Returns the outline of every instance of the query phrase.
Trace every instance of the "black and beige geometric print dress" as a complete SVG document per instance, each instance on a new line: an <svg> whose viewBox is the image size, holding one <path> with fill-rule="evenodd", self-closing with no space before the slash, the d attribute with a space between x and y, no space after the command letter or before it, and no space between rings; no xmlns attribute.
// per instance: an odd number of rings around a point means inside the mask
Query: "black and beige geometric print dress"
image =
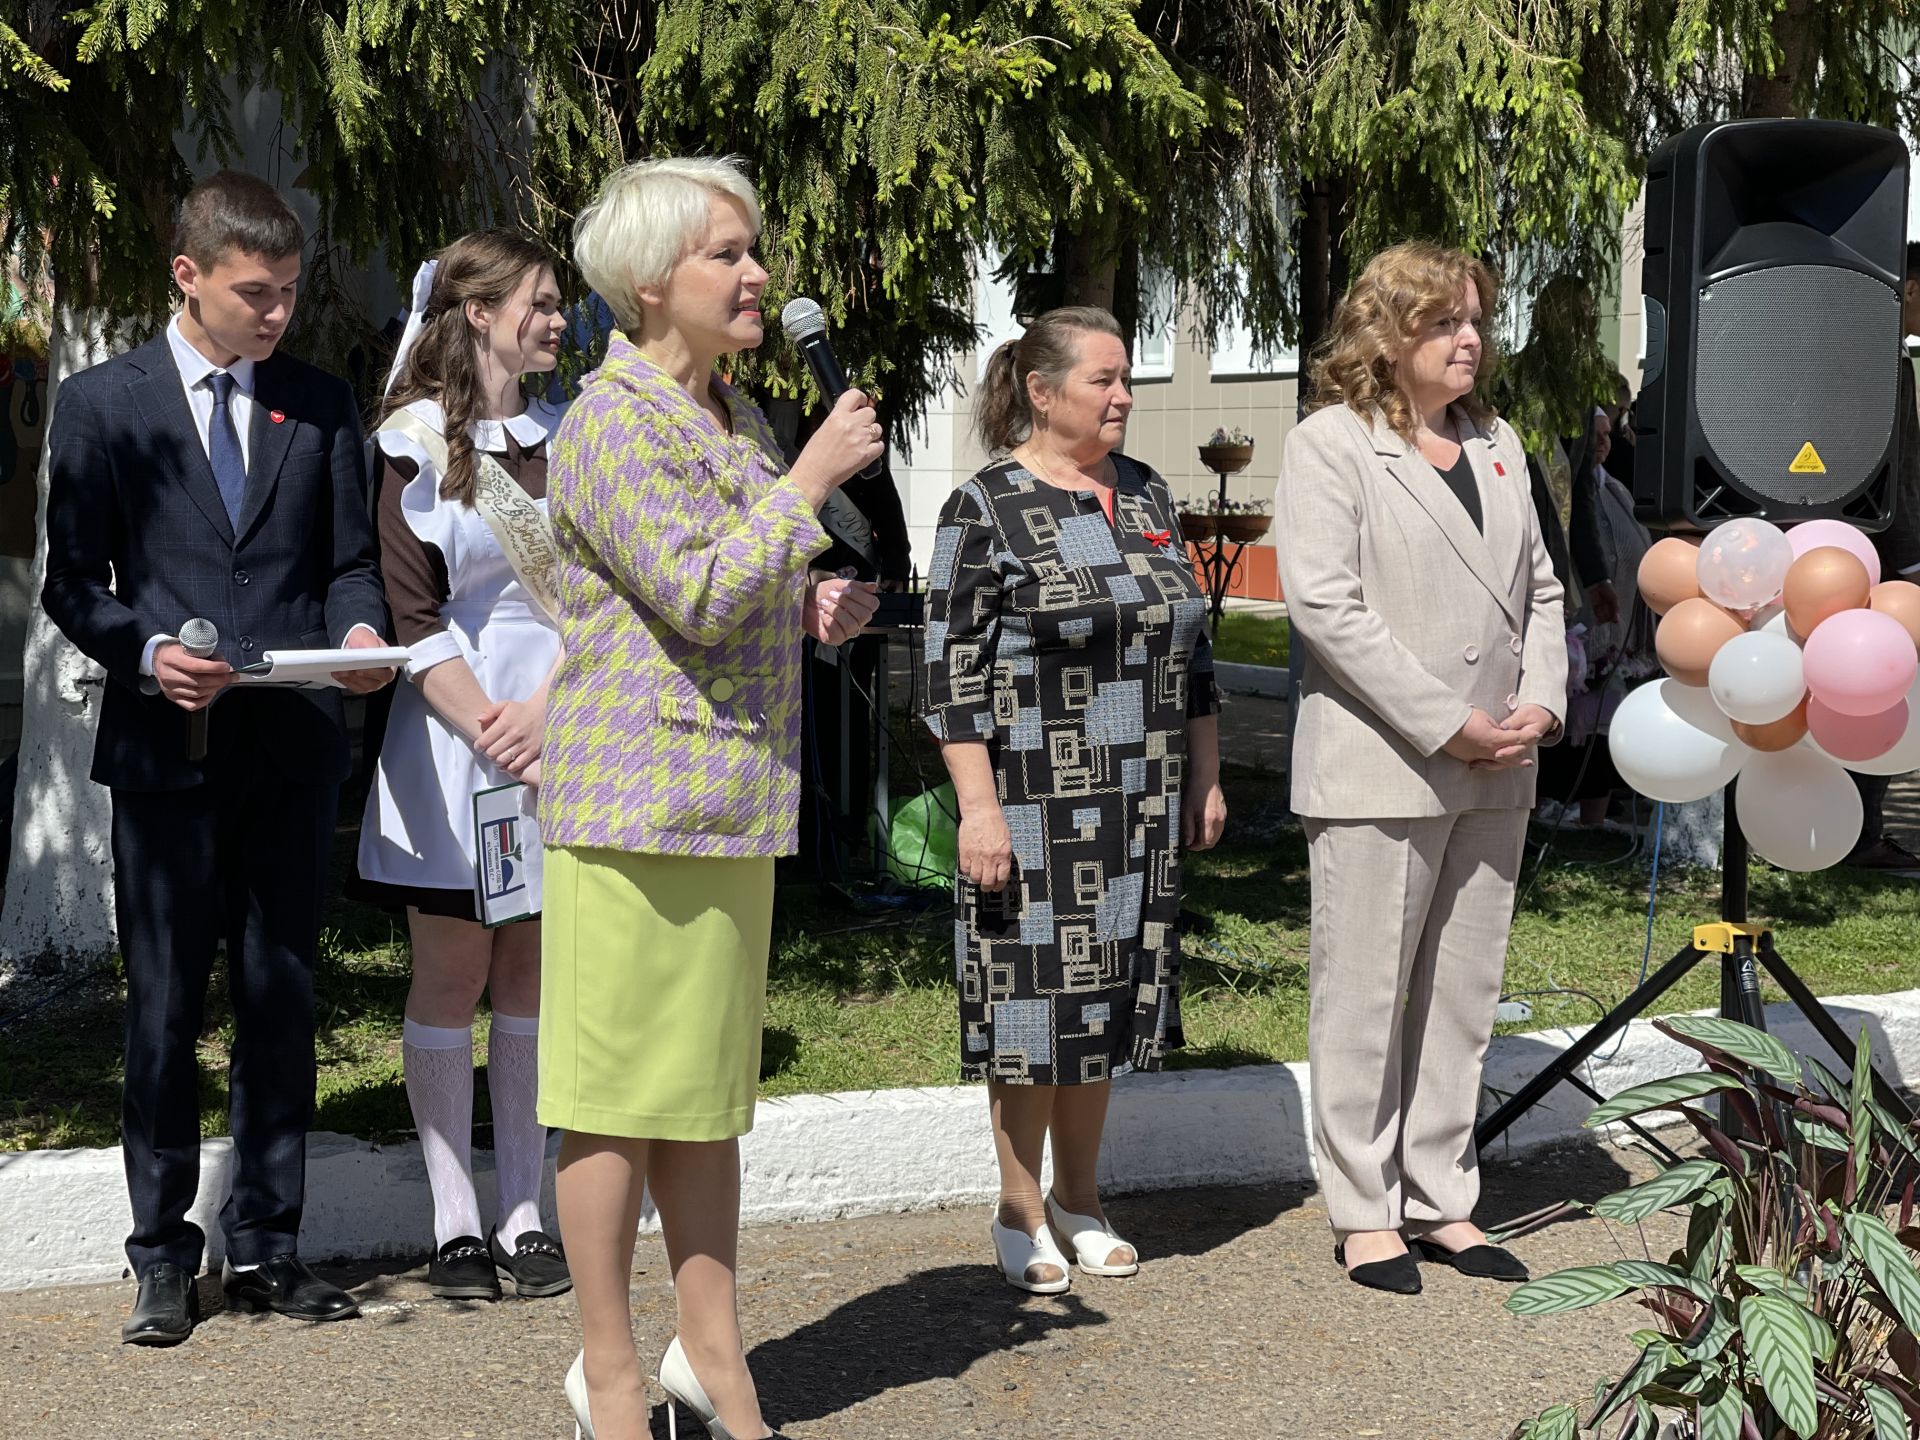
<svg viewBox="0 0 1920 1440"><path fill-rule="evenodd" d="M1182 1044L1178 1002L1179 828L1189 717L1218 712L1204 597L1189 567L1169 490L1152 470L1115 453L1114 515L1110 521L1096 494L1045 484L1013 460L990 466L953 493L941 512L931 570L926 638L930 727L940 739L986 741L1013 850L1013 879L996 895L957 878L955 940L964 1076L1017 1083L1066 1084L1102 1081L1130 1069L1156 1069L1165 1050Z"/></svg>

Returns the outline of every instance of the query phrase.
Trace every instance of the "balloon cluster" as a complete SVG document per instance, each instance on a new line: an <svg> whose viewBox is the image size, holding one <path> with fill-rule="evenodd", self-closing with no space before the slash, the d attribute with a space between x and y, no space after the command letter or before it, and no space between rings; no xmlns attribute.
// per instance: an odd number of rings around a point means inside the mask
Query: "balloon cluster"
<svg viewBox="0 0 1920 1440"><path fill-rule="evenodd" d="M1881 582L1878 556L1866 534L1843 522L1818 519L1787 531L1748 517L1723 524L1700 541L1669 536L1648 549L1639 571L1639 592L1660 619L1654 646L1668 677L1629 692L1610 723L1610 752L1621 775L1639 794L1672 804L1702 799L1740 776L1735 813L1755 853L1785 869L1810 871L1836 864L1853 849L1861 833L1863 805L1847 770L1886 776L1920 769L1920 586L1898 580Z"/></svg>

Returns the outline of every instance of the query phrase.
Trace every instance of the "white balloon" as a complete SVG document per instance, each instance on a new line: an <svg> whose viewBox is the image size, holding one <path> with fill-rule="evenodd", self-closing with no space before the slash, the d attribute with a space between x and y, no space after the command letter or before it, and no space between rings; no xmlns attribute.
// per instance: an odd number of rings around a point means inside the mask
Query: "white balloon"
<svg viewBox="0 0 1920 1440"><path fill-rule="evenodd" d="M1736 817L1755 854L1781 868L1793 871L1817 871L1841 862L1857 845L1863 825L1863 801L1850 775L1834 760L1798 745L1779 753L1755 755L1745 768L1736 793Z"/></svg>
<svg viewBox="0 0 1920 1440"><path fill-rule="evenodd" d="M1715 528L1702 542L1697 563L1697 579L1705 596L1724 608L1745 610L1769 604L1781 595L1786 575L1796 556L1785 532L1766 521L1750 517L1729 521Z"/></svg>
<svg viewBox="0 0 1920 1440"><path fill-rule="evenodd" d="M1776 601L1758 608L1753 614L1749 622L1749 629L1755 632L1761 632L1786 634L1784 602Z"/></svg>
<svg viewBox="0 0 1920 1440"><path fill-rule="evenodd" d="M1609 748L1616 767L1629 787L1650 799L1677 804L1703 799L1721 789L1737 775L1752 752L1734 738L1730 723L1706 691L1665 678L1638 687L1625 696L1609 724Z"/></svg>
<svg viewBox="0 0 1920 1440"><path fill-rule="evenodd" d="M1761 631L1739 635L1726 642L1714 656L1709 670L1708 688L1719 709L1732 720L1754 725L1770 724L1790 714L1806 695L1802 651L1791 640Z"/></svg>

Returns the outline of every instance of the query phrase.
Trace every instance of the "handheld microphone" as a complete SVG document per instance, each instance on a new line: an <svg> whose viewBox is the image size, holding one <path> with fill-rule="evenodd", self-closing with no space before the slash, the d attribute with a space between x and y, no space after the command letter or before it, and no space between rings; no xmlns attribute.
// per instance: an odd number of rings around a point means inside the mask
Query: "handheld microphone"
<svg viewBox="0 0 1920 1440"><path fill-rule="evenodd" d="M830 407L851 387L827 336L827 321L820 305L810 298L796 297L788 302L781 311L781 325L800 353ZM874 479L880 475L882 460L877 457L858 473L862 479Z"/></svg>
<svg viewBox="0 0 1920 1440"><path fill-rule="evenodd" d="M196 658L206 658L214 654L218 641L218 632L213 623L203 618L191 618L182 625L177 639L186 653ZM188 728L187 758L193 762L203 761L207 753L209 706L188 713Z"/></svg>

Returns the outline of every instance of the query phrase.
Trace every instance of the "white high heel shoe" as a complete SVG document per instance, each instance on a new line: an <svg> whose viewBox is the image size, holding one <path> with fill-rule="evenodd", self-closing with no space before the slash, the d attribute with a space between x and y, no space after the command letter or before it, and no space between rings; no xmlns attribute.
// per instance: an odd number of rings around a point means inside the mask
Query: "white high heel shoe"
<svg viewBox="0 0 1920 1440"><path fill-rule="evenodd" d="M724 1423L717 1418L716 1410L696 1377L676 1334L660 1362L657 1378L668 1396L669 1440L677 1440L677 1407L684 1404L704 1427L710 1440L735 1440ZM770 1431L765 1440L785 1440L778 1431Z"/></svg>
<svg viewBox="0 0 1920 1440"><path fill-rule="evenodd" d="M1043 1224L1037 1234L1031 1236L1000 1223L996 1216L992 1222L990 1231L999 1265L1008 1284L1029 1293L1048 1295L1063 1293L1070 1288L1070 1274L1066 1258L1057 1247L1047 1226ZM1051 1265L1059 1271L1060 1279L1047 1281L1035 1281L1027 1278L1030 1269L1037 1265Z"/></svg>
<svg viewBox="0 0 1920 1440"><path fill-rule="evenodd" d="M576 1419L576 1440L595 1440L595 1433L591 1418L587 1385L584 1374L584 1351L576 1357L565 1378L565 1392Z"/></svg>
<svg viewBox="0 0 1920 1440"><path fill-rule="evenodd" d="M1084 1274L1108 1277L1133 1276L1140 1270L1135 1247L1106 1228L1102 1221L1063 1210L1049 1193L1046 1200L1046 1211L1051 1229L1072 1250L1076 1263ZM1121 1266L1107 1263L1114 1250L1121 1247L1134 1250L1135 1258Z"/></svg>

